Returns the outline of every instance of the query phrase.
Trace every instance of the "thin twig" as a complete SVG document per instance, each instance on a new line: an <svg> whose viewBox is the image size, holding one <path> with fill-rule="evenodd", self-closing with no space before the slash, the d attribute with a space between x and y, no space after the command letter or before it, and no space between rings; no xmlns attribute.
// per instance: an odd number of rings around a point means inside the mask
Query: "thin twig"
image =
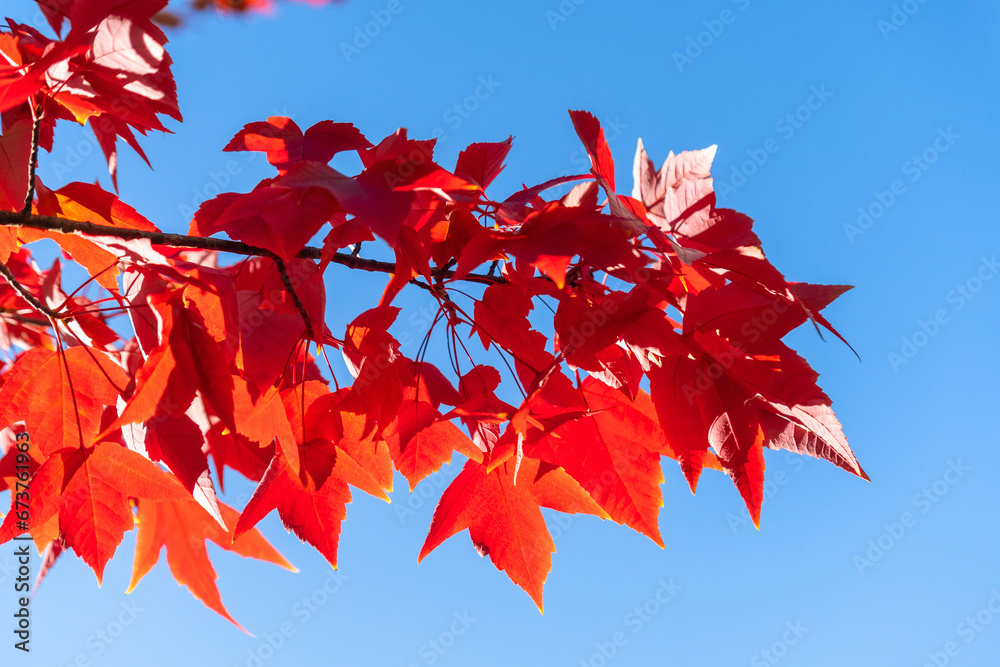
<svg viewBox="0 0 1000 667"><path fill-rule="evenodd" d="M316 338L309 315L295 290L287 271L284 260L279 257L275 256L272 258L281 276L283 284L288 292L291 296L295 305L298 309L305 325L307 338Z"/></svg>
<svg viewBox="0 0 1000 667"><path fill-rule="evenodd" d="M23 207L20 213L20 218L26 218L31 214L36 186L36 171L40 137L40 128L42 117L42 112L40 104L34 109L28 173L28 186Z"/></svg>
<svg viewBox="0 0 1000 667"><path fill-rule="evenodd" d="M5 311L0 311L0 318L28 325L43 327L47 327L51 325L51 321L42 319L23 316L15 312Z"/></svg>
<svg viewBox="0 0 1000 667"><path fill-rule="evenodd" d="M60 319L62 316L50 308L29 291L26 287L19 282L8 267L4 264L0 264L0 273L12 287L16 291L30 304L37 310L44 313L54 319Z"/></svg>

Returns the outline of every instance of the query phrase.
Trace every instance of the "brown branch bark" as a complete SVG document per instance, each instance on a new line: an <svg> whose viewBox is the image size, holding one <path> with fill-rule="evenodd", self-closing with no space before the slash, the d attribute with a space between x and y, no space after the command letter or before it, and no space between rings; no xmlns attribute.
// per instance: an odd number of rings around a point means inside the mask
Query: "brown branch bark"
<svg viewBox="0 0 1000 667"><path fill-rule="evenodd" d="M33 117L33 123L29 157L28 178L28 185L23 206L20 214L22 218L30 216L36 187L36 174L40 135L40 130L42 115L41 105L34 108Z"/></svg>
<svg viewBox="0 0 1000 667"><path fill-rule="evenodd" d="M51 321L42 319L24 316L12 311L6 311L0 310L0 318L19 323L29 325L43 327L47 327L51 326Z"/></svg>
<svg viewBox="0 0 1000 667"><path fill-rule="evenodd" d="M178 234L117 227L36 214L25 216L14 212L0 211L0 226L15 227L25 227L39 230L96 237L103 236L126 240L145 239L154 244L183 249L196 249L223 252L245 256L262 256L272 258L277 257L272 251L238 241L209 237L201 237ZM396 273L395 263L364 258L338 252L331 258L330 262L353 269L390 274ZM463 281L485 284L506 283L504 277L481 274L470 274L463 277ZM321 248L306 246L296 257L315 260L321 257ZM450 279L455 275L454 269L433 272L435 278Z"/></svg>
<svg viewBox="0 0 1000 667"><path fill-rule="evenodd" d="M155 244L173 247L216 251L248 256L265 256L273 260L281 275L284 286L301 314L308 337L314 337L315 333L311 320L289 277L284 260L270 250L231 240L121 228L48 216L31 214L36 184L36 170L41 120L41 108L35 108L28 173L28 185L23 208L19 213L0 211L0 226L21 227L85 236L105 236L124 240L145 239ZM351 254L335 253L330 262L354 269L395 274L396 264L358 257L360 242ZM56 320L61 316L27 290L15 277L7 266L0 265L0 273L15 290L37 310ZM305 247L297 257L314 260L321 258L322 252L319 248ZM466 280L490 283L503 281L491 276L466 276ZM453 276L454 272L446 268L437 272L434 277L438 280ZM410 280L416 286L433 291L432 287L420 281Z"/></svg>
<svg viewBox="0 0 1000 667"><path fill-rule="evenodd" d="M60 319L61 315L50 308L29 291L26 287L19 282L8 267L4 264L0 263L0 273L10 286L38 311L43 313L54 319Z"/></svg>
<svg viewBox="0 0 1000 667"><path fill-rule="evenodd" d="M24 203L21 211L17 213L5 212L19 220L23 221L31 215L36 183L36 172L40 133L41 119L41 106L33 109L33 121L27 178L27 186ZM12 271L4 264L0 264L0 274L15 291L36 310L50 317L53 321L61 317L58 313L51 309L17 280Z"/></svg>

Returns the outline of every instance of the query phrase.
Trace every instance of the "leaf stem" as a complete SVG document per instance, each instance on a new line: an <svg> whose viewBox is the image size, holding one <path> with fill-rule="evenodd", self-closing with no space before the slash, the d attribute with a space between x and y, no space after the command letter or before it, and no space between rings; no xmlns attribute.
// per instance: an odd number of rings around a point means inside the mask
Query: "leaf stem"
<svg viewBox="0 0 1000 667"><path fill-rule="evenodd" d="M307 338L317 339L313 328L310 317L303 303L296 292L283 259L277 256L271 257L281 276L283 284L286 290L290 295L295 305L298 309L305 325Z"/></svg>

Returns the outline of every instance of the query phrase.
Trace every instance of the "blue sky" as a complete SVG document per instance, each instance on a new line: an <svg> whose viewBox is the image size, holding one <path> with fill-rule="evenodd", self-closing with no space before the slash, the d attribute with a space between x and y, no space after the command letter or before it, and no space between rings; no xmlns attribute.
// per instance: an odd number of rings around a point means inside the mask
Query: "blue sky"
<svg viewBox="0 0 1000 667"><path fill-rule="evenodd" d="M170 35L184 123L143 141L155 171L127 152L120 161L120 195L166 231L186 231L190 211L228 177L223 189L245 191L270 172L263 160L220 152L242 124L280 113L304 127L323 119L354 122L373 140L405 125L416 138L440 135L438 160L447 167L467 143L516 137L507 169L490 189L499 193L587 167L565 110L587 108L605 122L625 193L639 136L658 165L668 152L719 145L714 171L725 204L753 216L770 260L792 280L857 286L825 312L861 355L803 328L787 338L816 368L871 484L825 463L769 452L767 499L758 533L729 479L707 473L693 497L675 465L664 465L663 550L627 528L586 516L550 524L556 543L544 614L460 534L418 565L415 561L437 498L460 464L453 464L408 497L401 476L391 505L355 494L342 535L339 573L268 516L261 529L301 571L291 573L212 549L224 601L252 638L204 608L172 580L164 561L127 597L133 537L126 538L99 589L91 572L73 555L63 558L35 597L33 653L27 662L4 644L2 663L42 665L190 665L241 667L315 664L352 666L653 665L985 665L1000 657L1000 604L1000 488L991 477L1000 462L996 430L1000 265L997 108L1000 103L1000 4L983 1L768 3L759 0L615 3L599 0L470 3L402 1L375 38L344 49L389 2L352 0L324 9L285 3L275 15L225 21L206 15ZM85 133L67 126L38 171L48 185L108 178ZM378 298L384 279L331 269L329 325L335 331ZM408 318L428 302L407 292L397 334L421 334ZM33 2L6 0L4 14L32 23ZM228 502L242 507L253 485L236 483ZM11 576L1 568L3 600L13 600ZM2 545L0 566L9 567L13 546ZM454 104L478 107L459 116Z"/></svg>

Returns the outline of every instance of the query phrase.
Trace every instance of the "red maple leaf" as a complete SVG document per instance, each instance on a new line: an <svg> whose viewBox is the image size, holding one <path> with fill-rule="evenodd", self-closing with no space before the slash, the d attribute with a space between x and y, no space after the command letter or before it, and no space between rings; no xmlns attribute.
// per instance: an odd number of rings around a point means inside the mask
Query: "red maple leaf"
<svg viewBox="0 0 1000 667"><path fill-rule="evenodd" d="M232 534L240 514L224 504L220 506L226 527L226 531L194 501L159 502L150 500L141 500L136 521L139 527L131 581L127 592L131 592L158 561L161 549L166 548L168 565L175 579L187 587L196 598L228 620L243 629L232 617L223 605L216 583L217 576L208 557L205 541L209 540L218 546L247 558L253 558L272 563L292 571L298 571L275 550L257 530L253 528L234 540Z"/></svg>
<svg viewBox="0 0 1000 667"><path fill-rule="evenodd" d="M488 555L497 568L505 571L512 581L525 590L542 611L542 587L551 567L551 556L555 548L539 508L544 507L567 513L587 513L602 517L607 516L596 502L564 471L536 460L526 458L522 461L515 484L513 462L509 462L489 473L484 465L469 461L456 479L449 485L436 508L430 530L420 553L420 561L445 540L463 530L468 529L474 545L482 556Z"/></svg>

